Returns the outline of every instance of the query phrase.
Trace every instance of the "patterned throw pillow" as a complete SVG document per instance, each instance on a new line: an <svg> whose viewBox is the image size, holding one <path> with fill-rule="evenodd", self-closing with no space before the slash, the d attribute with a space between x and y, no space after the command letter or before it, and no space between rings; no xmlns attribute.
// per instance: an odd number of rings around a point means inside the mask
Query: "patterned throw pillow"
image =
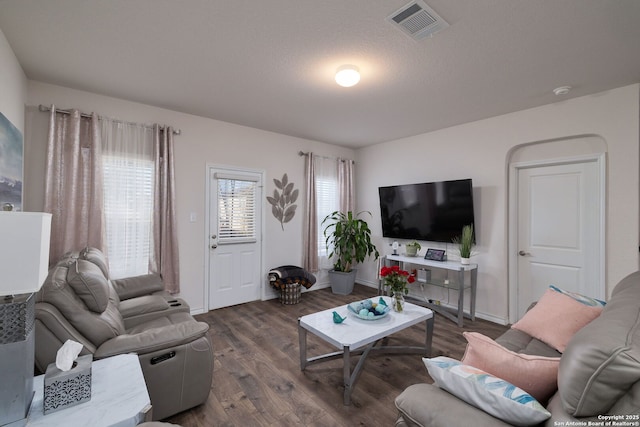
<svg viewBox="0 0 640 427"><path fill-rule="evenodd" d="M468 403L508 423L519 426L535 425L549 418L551 414L533 397L519 388L503 380L471 366L465 365L458 361L447 357L423 358L430 375L439 387L447 391Z"/></svg>
<svg viewBox="0 0 640 427"><path fill-rule="evenodd" d="M570 297L579 302L587 306L604 308L606 302L593 298L576 293L564 290L553 285L549 285L549 288L555 291Z"/></svg>

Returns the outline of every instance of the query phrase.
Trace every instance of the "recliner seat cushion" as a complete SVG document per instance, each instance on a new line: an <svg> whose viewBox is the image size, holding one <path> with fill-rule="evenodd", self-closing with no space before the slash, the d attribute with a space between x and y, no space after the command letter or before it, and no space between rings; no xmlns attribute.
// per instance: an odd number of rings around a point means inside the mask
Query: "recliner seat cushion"
<svg viewBox="0 0 640 427"><path fill-rule="evenodd" d="M98 266L88 261L79 259L69 266L67 277L67 281L76 293L85 304L88 309L96 313L102 313L107 307L109 299L109 285L108 281Z"/></svg>
<svg viewBox="0 0 640 427"><path fill-rule="evenodd" d="M578 417L606 414L618 400L625 396L640 379L640 297L640 271L626 277L615 289L611 299L607 304L602 314L575 334L563 355L559 367L558 384L563 406L569 414ZM640 406L640 402L636 402L636 407Z"/></svg>

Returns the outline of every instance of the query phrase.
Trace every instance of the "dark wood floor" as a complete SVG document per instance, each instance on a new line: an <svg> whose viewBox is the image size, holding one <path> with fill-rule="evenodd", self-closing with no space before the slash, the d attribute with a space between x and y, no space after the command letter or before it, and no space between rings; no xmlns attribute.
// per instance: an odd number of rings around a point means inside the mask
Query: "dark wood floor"
<svg viewBox="0 0 640 427"><path fill-rule="evenodd" d="M327 289L304 293L299 304L283 305L277 300L255 302L217 310L196 316L197 320L208 322L215 355L212 387L208 402L165 420L186 427L207 426L393 426L397 413L394 404L395 397L409 385L421 382L432 382L419 355L372 355L368 357L363 371L352 395L352 406L343 406L342 361L336 360L311 366L302 372L299 367L299 354L297 318L317 311L369 297L376 293L372 288L356 285L353 294L346 296L334 295ZM466 321L463 329L440 315L436 315L433 342L432 356L444 355L458 359L462 357L466 343L461 333L465 331L477 331L496 339L507 327L482 320ZM424 342L425 326L421 324L392 335L392 343L419 345ZM313 356L336 350L318 337L308 334L308 355Z"/></svg>

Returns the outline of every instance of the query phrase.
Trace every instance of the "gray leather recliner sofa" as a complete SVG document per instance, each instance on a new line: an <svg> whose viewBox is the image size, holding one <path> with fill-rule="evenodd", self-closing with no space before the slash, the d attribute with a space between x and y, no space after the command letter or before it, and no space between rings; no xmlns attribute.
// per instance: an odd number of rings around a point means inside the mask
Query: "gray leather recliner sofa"
<svg viewBox="0 0 640 427"><path fill-rule="evenodd" d="M117 280L109 280L106 258L98 249L87 248L82 251L68 253L50 269L48 276L36 297L35 312L36 367L43 372L50 363L54 363L57 351L68 338L84 345L81 355L92 354L95 360L126 353L138 354L153 408L153 420L159 420L206 402L211 387L213 367L213 353L206 323L196 321L190 314L188 304L164 292L162 282L157 275L149 275Z"/></svg>
<svg viewBox="0 0 640 427"><path fill-rule="evenodd" d="M620 423L612 425L638 425L640 413L640 272L636 272L623 279L616 287L600 316L579 330L571 339L563 354L521 331L510 329L495 341L512 351L543 356L561 356L558 373L558 389L545 406L552 416L540 425L546 427L576 425L600 425L607 425L607 421ZM471 425L477 427L507 426L508 424L471 405L433 384L420 383L409 386L395 400L399 415L396 426L434 426Z"/></svg>

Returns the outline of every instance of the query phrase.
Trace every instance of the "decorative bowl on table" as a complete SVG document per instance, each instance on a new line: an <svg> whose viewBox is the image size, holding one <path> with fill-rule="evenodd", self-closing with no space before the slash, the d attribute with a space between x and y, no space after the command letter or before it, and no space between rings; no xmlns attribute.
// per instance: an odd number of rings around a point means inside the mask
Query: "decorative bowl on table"
<svg viewBox="0 0 640 427"><path fill-rule="evenodd" d="M369 299L348 304L348 311L357 317L364 320L378 320L385 317L391 309L386 303L382 297L376 302Z"/></svg>

